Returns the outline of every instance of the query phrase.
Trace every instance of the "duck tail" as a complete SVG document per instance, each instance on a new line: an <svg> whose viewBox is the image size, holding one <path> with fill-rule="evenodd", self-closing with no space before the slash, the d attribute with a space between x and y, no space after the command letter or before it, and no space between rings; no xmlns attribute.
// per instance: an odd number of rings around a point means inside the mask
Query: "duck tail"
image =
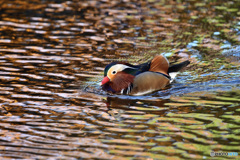
<svg viewBox="0 0 240 160"><path fill-rule="evenodd" d="M173 81L174 77L175 78L178 72L189 64L191 63L189 62L191 61L187 60L183 62L181 62L181 63L170 66L168 70L168 73Z"/></svg>
<svg viewBox="0 0 240 160"><path fill-rule="evenodd" d="M187 66L187 65L191 63L189 62L191 61L187 60L183 62L181 62L181 63L170 66L168 70L168 73L174 72L178 72L179 71L183 68Z"/></svg>

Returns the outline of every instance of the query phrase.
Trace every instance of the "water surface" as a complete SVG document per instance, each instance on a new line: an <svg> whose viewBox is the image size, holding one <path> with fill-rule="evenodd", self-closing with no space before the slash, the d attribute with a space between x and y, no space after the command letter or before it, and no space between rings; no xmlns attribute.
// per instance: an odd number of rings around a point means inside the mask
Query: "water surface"
<svg viewBox="0 0 240 160"><path fill-rule="evenodd" d="M156 0L142 1L133 1L127 0L123 2L113 1L68 1L13 0L9 1L0 1L1 6L0 29L0 125L0 157L12 159L79 159L83 158L100 159L211 159L210 152L236 152L240 155L240 72L239 68L240 38L240 4L238 0L224 1L160 1ZM118 96L105 93L98 84L102 80L104 67L113 60L126 61L137 64L150 59L158 54L163 54L172 62L189 59L191 63L186 69L181 72L173 83L165 89L145 96ZM215 159L240 158L235 156L222 157Z"/></svg>

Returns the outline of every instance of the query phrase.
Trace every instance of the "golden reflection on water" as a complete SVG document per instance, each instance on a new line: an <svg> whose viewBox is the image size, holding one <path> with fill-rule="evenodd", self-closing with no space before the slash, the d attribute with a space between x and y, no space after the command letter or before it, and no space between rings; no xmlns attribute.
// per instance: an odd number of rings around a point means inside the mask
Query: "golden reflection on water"
<svg viewBox="0 0 240 160"><path fill-rule="evenodd" d="M210 151L239 152L239 115L240 111L239 104L239 66L236 62L239 42L239 11L240 5L238 1L219 2L185 1L126 1L122 2L114 1L27 1L12 0L0 2L1 6L0 29L1 34L0 43L0 157L15 159L77 159L81 158L104 159L184 159L189 158L210 159ZM192 63L184 72L180 74L174 83L164 90L149 95L136 97L129 96L109 95L101 90L99 85L105 65L114 60L128 61L132 63L141 63L157 54L162 53L172 61L189 58ZM222 50L228 49L229 45L233 49L227 50L221 55ZM216 157L220 159L239 157Z"/></svg>

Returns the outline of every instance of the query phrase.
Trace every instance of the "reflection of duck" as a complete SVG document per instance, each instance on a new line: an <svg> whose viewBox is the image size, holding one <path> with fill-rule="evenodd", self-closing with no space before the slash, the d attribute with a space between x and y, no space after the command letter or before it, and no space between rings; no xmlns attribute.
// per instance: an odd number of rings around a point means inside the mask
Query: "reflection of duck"
<svg viewBox="0 0 240 160"><path fill-rule="evenodd" d="M157 115L164 116L168 113L169 109L169 108L165 106L165 103L169 102L167 101L169 100L160 99L158 98L154 100L152 99L148 100L144 98L149 96L139 96L131 97L122 95L118 96L112 95L114 96L109 96L105 99L106 107L107 105L107 110L105 110L109 115L109 116L113 117L117 120L120 120L125 117L125 118L130 117L134 117L134 115L138 116L148 114L148 113Z"/></svg>
<svg viewBox="0 0 240 160"><path fill-rule="evenodd" d="M132 65L127 63L119 62L113 62L106 66L104 73L104 77L101 83L103 90L113 93L118 94L140 95L147 94L159 90L163 88L171 82L176 75L177 72L190 63L188 60L175 65L169 66L169 63L167 59L161 55L158 55L150 61L139 65Z"/></svg>

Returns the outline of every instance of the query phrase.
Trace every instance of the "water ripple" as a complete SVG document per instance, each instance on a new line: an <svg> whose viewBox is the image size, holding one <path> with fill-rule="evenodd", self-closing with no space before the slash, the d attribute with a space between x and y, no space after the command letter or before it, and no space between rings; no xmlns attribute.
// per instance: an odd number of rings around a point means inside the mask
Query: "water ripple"
<svg viewBox="0 0 240 160"><path fill-rule="evenodd" d="M211 8L207 2L198 3L194 1L188 2L170 1L166 2L148 1L131 2L103 1L33 1L23 1L14 0L1 3L0 33L1 31L0 46L0 156L6 159L175 159L211 159L210 151L239 152L240 141L239 136L240 115L239 68L236 61L238 36L234 31L238 29L236 4L232 2L227 3L211 2ZM190 59L191 65L176 78L175 82L163 90L143 96L112 95L104 92L98 84L102 80L104 68L112 60L134 63L141 63L162 52L170 61ZM226 44L237 47L223 51L222 56L214 53L221 53L220 48ZM216 157L222 159L230 158L235 159L239 157ZM191 44L190 49L186 48L187 44Z"/></svg>

